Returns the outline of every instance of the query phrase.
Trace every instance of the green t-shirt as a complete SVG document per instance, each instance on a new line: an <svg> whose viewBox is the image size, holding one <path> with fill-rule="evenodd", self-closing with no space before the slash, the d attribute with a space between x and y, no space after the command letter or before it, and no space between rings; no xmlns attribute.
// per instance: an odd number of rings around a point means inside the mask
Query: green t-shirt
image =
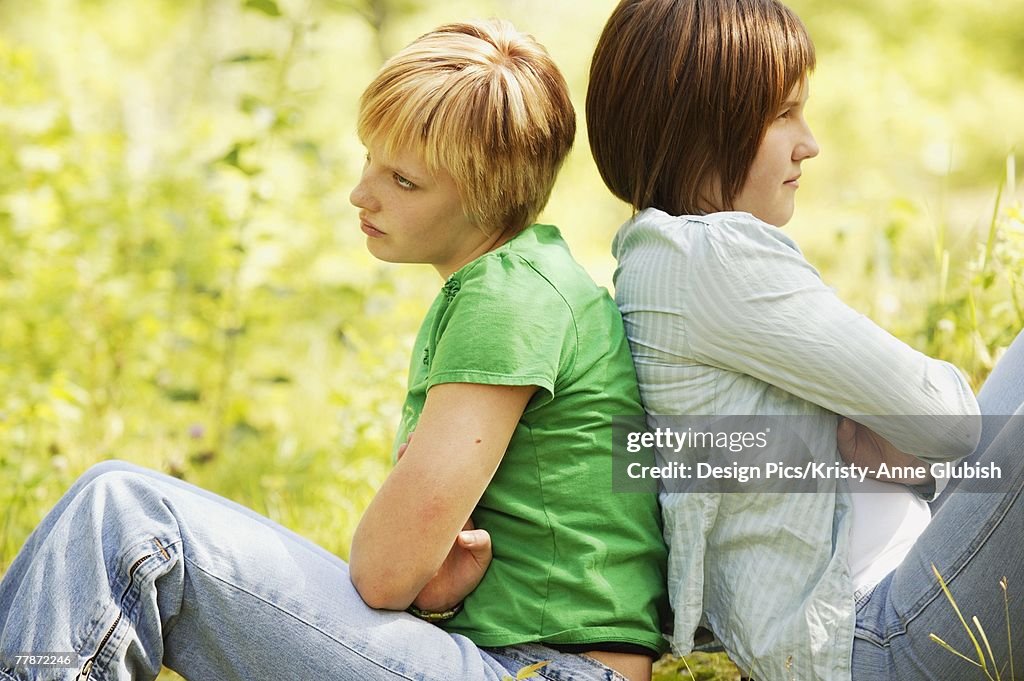
<svg viewBox="0 0 1024 681"><path fill-rule="evenodd" d="M485 254L452 274L431 307L418 334L410 368L409 389L396 446L415 428L429 387L449 382L539 386L518 424L502 462L472 515L475 525L491 532L494 558L484 579L466 600L463 612L441 626L487 648L535 641L562 644L618 642L644 646L660 653L666 648L659 631L659 613L666 603L666 554L655 495L612 493L611 416L642 414L635 373L618 310L604 289L598 287L574 260L555 226L534 225L494 251Z"/></svg>

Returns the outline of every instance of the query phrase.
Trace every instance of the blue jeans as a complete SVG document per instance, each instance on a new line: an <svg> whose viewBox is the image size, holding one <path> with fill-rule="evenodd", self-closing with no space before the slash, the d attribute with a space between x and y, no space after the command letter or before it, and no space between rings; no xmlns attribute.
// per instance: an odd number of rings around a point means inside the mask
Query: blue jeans
<svg viewBox="0 0 1024 681"><path fill-rule="evenodd" d="M174 478L118 461L95 465L73 485L32 534L0 583L0 676L1 680L56 679L99 681L118 679L154 679L164 664L190 679L211 680L329 679L334 680L412 679L439 680L502 679L535 662L553 660L540 674L546 679L621 681L623 677L589 657L563 653L535 644L486 649L405 613L368 609L352 586L346 563L327 551L250 510ZM73 653L76 660L67 669L15 666L14 654Z"/></svg>
<svg viewBox="0 0 1024 681"><path fill-rule="evenodd" d="M997 463L1003 475L999 493L974 491L982 483L972 480L954 480L933 505L933 520L902 563L857 604L857 619L852 664L854 681L984 679L982 672L929 639L933 633L970 658L976 659L975 649L950 602L946 599L932 570L932 563L939 569L968 624L975 614L985 631L999 670L1009 661L1004 593L999 580L1007 578L1015 668L1024 670L1024 502L1021 491L1024 486L1024 333L1018 336L978 394L982 413L985 417L980 445L969 461ZM986 647L977 631L973 632L984 651ZM1009 678L1009 667L1002 671L1003 678ZM1014 415L1000 420L997 415Z"/></svg>

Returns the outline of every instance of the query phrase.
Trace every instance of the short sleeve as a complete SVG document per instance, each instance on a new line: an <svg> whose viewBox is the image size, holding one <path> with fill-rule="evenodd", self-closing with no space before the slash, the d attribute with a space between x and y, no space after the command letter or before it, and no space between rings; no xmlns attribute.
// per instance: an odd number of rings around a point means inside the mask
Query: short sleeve
<svg viewBox="0 0 1024 681"><path fill-rule="evenodd" d="M488 255L453 276L445 286L446 306L438 316L426 380L428 389L436 384L457 382L496 385L537 385L547 394L534 401L534 406L545 403L553 397L560 380L568 375L575 355L576 331L571 308L554 286L521 256L504 250Z"/></svg>

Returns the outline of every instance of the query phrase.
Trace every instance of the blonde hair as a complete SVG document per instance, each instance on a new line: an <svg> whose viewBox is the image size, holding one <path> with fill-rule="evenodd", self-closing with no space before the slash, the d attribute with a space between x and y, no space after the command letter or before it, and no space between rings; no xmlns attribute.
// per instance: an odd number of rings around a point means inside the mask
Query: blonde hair
<svg viewBox="0 0 1024 681"><path fill-rule="evenodd" d="M575 115L564 79L544 48L531 37L518 31L507 21L493 20L445 25L422 36L387 61L361 97L357 132L364 141L379 142L390 156L400 149L417 150L433 173L442 168L455 180L468 217L480 226L518 232L530 224L546 204L559 169L572 144L575 133Z"/></svg>

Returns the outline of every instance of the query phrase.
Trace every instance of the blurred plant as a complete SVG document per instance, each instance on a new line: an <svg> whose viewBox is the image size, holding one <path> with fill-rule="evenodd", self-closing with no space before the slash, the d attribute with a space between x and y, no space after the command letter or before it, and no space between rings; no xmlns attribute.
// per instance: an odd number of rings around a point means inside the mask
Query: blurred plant
<svg viewBox="0 0 1024 681"><path fill-rule="evenodd" d="M169 471L249 505L344 556L353 527L387 471L391 431L397 422L412 336L436 283L433 273L378 267L364 252L353 218L345 196L362 158L351 125L359 92L401 36L411 37L439 23L481 14L506 16L547 43L579 96L585 89L586 59L615 0L583 4L494 0L159 0L152 2L34 0L0 5L0 352L0 573L39 518L87 465L113 455ZM981 247L955 219L939 220L928 244L917 242L931 200L975 216L971 191L994 184L994 160L1021 135L1021 33L1014 30L1024 6L977 6L952 0L924 3L793 1L815 36L820 59L811 103L830 124L817 130L828 153L815 161L819 186L800 212L839 220L844 235L810 258L849 298L911 345L964 367L977 386L1022 322L1023 220L1011 164ZM611 279L609 236L627 212L605 191L583 145L578 145L543 219L562 225L575 253L601 253L584 262L603 282ZM726 657L687 658L691 678L737 678ZM662 679L685 668L666 657ZM867 228L881 215L882 230Z"/></svg>
<svg viewBox="0 0 1024 681"><path fill-rule="evenodd" d="M993 366L1001 351L1006 349L1024 325L1024 216L1019 201L1004 205L1002 198L1005 190L1016 186L1014 157L1012 153L1008 156L1006 177L997 190L993 211L984 240L975 247L974 252L960 267L951 262L951 253L940 237L935 240L935 259L939 274L936 295L929 305L925 321L926 353L950 361L964 369L977 387Z"/></svg>
<svg viewBox="0 0 1024 681"><path fill-rule="evenodd" d="M415 324L403 298L420 284L395 281L349 255L331 230L339 212L336 185L348 164L321 150L334 129L309 118L312 18L290 15L273 1L244 1L231 8L223 4L166 4L149 10L119 4L66 7L80 27L48 58L0 39L0 241L0 474L0 573L37 520L86 466L113 455L192 479L297 528L342 555L363 507L386 472L388 446L402 394L401 377ZM58 79L71 53L109 59L112 92L77 91ZM146 61L121 58L112 52L135 49L130 41L89 44L96 31L151 11L164 12L160 22L131 24L141 39L152 38ZM213 106L178 103L149 119L163 93L130 86L156 80L134 74L162 68L166 60L176 65L162 85L181 99L183 89L216 99ZM208 45L189 39L194 21L212 33L245 21L254 29ZM192 67L167 57L187 50ZM105 21L90 23L92 11Z"/></svg>
<svg viewBox="0 0 1024 681"><path fill-rule="evenodd" d="M652 681L738 681L741 677L740 671L729 659L725 653L709 653L695 652L683 657L677 657L670 655L666 655L654 663Z"/></svg>

